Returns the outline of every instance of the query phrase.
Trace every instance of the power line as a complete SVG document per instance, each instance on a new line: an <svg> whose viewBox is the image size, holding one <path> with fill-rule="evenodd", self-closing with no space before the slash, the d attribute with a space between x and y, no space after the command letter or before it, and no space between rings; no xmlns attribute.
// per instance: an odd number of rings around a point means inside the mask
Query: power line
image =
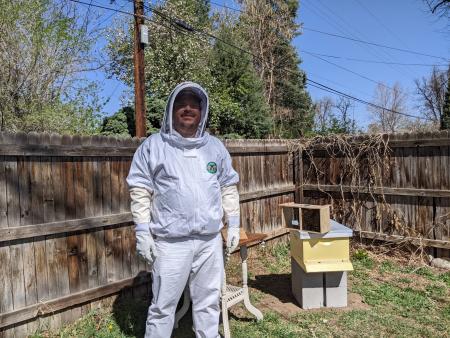
<svg viewBox="0 0 450 338"><path fill-rule="evenodd" d="M450 61L443 57L423 53L414 51L413 50L403 49L371 42L366 41L345 36L316 30L311 28L307 28L303 26L302 29L312 31L318 33L324 34L337 37L354 41L371 45L395 50L408 53L412 53L418 55L426 56L441 59L446 61ZM243 13L242 9L239 9L227 6L214 1L210 1L210 3L215 5L221 7L234 11ZM402 65L404 64L391 62L393 63L386 62L386 64L398 65ZM151 7L150 10L154 10ZM408 63L403 65L409 65ZM416 64L410 64L415 66ZM417 64L418 65L422 64Z"/></svg>
<svg viewBox="0 0 450 338"><path fill-rule="evenodd" d="M412 115L392 110L388 108L380 106L375 104L345 93L327 86L316 81L311 80L307 78L306 81L310 83L311 86L318 88L343 97L351 99L357 102L393 113L402 115L413 118L428 120L427 118ZM186 29L190 32L197 32L222 42L244 53L248 54L252 56L261 62L260 58L256 56L250 52L232 44L224 40L217 37L210 33L204 32L189 25L187 23L181 27ZM99 5L91 5L94 7L106 9L115 11L132 16L139 16L156 24L160 24L144 15L137 15L133 13L122 11L108 7ZM183 21L179 19L174 19L164 14L160 15L160 11L158 10L156 11L150 8L155 14L161 17L165 20L173 24L178 24ZM86 5L90 5L91 4L82 1L76 0L68 0L70 1ZM295 75L295 73L287 68L276 67L287 72ZM163 26L167 28L174 29L178 32L182 32L172 27Z"/></svg>
<svg viewBox="0 0 450 338"><path fill-rule="evenodd" d="M303 53L310 55L319 59L334 66L346 71L358 76L366 80L374 83L378 85L380 85L389 89L393 89L392 88L382 83L372 79L368 77L357 72L351 70L345 67L339 65L314 54L303 50Z"/></svg>
<svg viewBox="0 0 450 338"><path fill-rule="evenodd" d="M345 88L345 90L355 91L358 92L366 97L369 97L373 94L368 94L368 93L358 88L352 88L340 82L335 81L323 76L318 74L314 72L308 71L308 76L311 75L315 78L319 78L324 80L326 84L327 82L330 83L342 88Z"/></svg>
<svg viewBox="0 0 450 338"><path fill-rule="evenodd" d="M108 7L101 5L88 3L83 1L75 0L69 0L69 1L80 4L90 6L107 10L113 11L117 13L120 13L132 16L142 17L145 19L149 20L149 18L143 15L138 15L130 12L115 8Z"/></svg>
<svg viewBox="0 0 450 338"><path fill-rule="evenodd" d="M243 11L242 10L227 6L213 1L209 1L210 3L220 7L222 7L233 11L240 12L242 13Z"/></svg>
<svg viewBox="0 0 450 338"><path fill-rule="evenodd" d="M394 62L403 62L403 55L387 49L381 49L371 46L372 49L378 50L383 54L387 56L387 59L381 59L381 61ZM398 67L395 65L388 65L388 67L392 68L401 73L405 75L409 81L410 76L415 77L421 76L418 74L416 69L409 67ZM356 38L363 40L370 41L372 38L365 35L368 32L360 32ZM395 44L393 45L396 47L411 49L407 46ZM354 21L350 24L358 31L358 26L354 25ZM385 40L383 43L387 43Z"/></svg>
<svg viewBox="0 0 450 338"><path fill-rule="evenodd" d="M395 111L391 109L384 107L378 105L368 101L358 98L346 93L337 90L322 84L316 81L315 81L308 79L306 81L313 87L332 93L343 97L348 98L366 105L389 112L401 115L412 118L426 120L432 120L427 118L413 115L401 112Z"/></svg>
<svg viewBox="0 0 450 338"><path fill-rule="evenodd" d="M99 27L109 20L115 15L119 12L113 12L109 15L103 20L98 24L96 25ZM122 10L127 4L124 4L118 9Z"/></svg>
<svg viewBox="0 0 450 338"><path fill-rule="evenodd" d="M314 52L302 50L302 52L324 57L338 59L353 61L366 63L381 64L397 65L404 66L425 66L432 67L430 66L441 67L446 67L449 65L445 64L437 64L415 63L407 63L391 62L372 60L353 58L340 56L325 54Z"/></svg>
<svg viewBox="0 0 450 338"><path fill-rule="evenodd" d="M375 15L362 1L358 0L354 0L357 4L373 18L380 26L384 28L386 32L387 32L403 45L404 47L409 48L411 48L404 42L405 41L401 38L392 30L385 24L384 24L382 20Z"/></svg>
<svg viewBox="0 0 450 338"><path fill-rule="evenodd" d="M375 46L399 51L418 55L426 56L430 57L445 60L447 63L449 60L443 57L424 53L418 52L411 50L393 47L372 42L362 40L349 37L332 33L322 31L315 29L309 28L302 26L303 30L311 31L314 32L326 35L349 40L357 42Z"/></svg>
<svg viewBox="0 0 450 338"><path fill-rule="evenodd" d="M214 35L210 33L194 27L180 19L172 17L155 8L154 6L147 5L146 8L153 12L165 20L182 28L190 32L195 32L205 36L221 42L244 53L248 54L262 62L260 58L254 54L225 40Z"/></svg>
<svg viewBox="0 0 450 338"><path fill-rule="evenodd" d="M342 92L327 86L315 81L307 79L308 82L312 82L316 86L322 86L319 89L330 91L335 94L337 94L356 101L370 106L397 114L403 115L408 117L420 119L426 119L426 118L395 111L385 107L380 106L375 104ZM194 31L198 32L230 46L240 51L252 56L261 62L262 60L258 57L252 53L219 38L210 33L204 32L200 30L193 27L189 27ZM382 85L386 87L392 89L384 85L369 78L366 79ZM287 72L294 73L288 69L284 68L279 68ZM158 15L156 11L153 12ZM361 73L357 75L362 76Z"/></svg>
<svg viewBox="0 0 450 338"><path fill-rule="evenodd" d="M336 10L332 10L324 3L317 1L308 2L308 1L303 3L317 15L324 18L326 23L328 23L337 28L337 30L333 31L343 35L351 37L351 38L365 40L366 38L344 18L342 18ZM388 59L392 59L392 56L388 54L385 50L371 46L354 42L358 47L363 49L377 59L385 61L394 61L392 60L385 60L386 55ZM388 65L393 71L398 72L402 76L406 75L403 70L393 66L394 65ZM320 5L324 8L322 9L317 5Z"/></svg>

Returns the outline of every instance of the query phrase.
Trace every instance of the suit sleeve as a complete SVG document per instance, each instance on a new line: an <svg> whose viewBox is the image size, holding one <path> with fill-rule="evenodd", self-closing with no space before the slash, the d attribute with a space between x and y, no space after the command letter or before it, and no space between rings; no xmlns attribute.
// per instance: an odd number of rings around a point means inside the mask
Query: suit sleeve
<svg viewBox="0 0 450 338"><path fill-rule="evenodd" d="M219 174L218 180L221 188L229 186L236 185L239 181L239 176L232 166L232 162L231 157L228 151L221 142L221 164L220 166L221 170Z"/></svg>
<svg viewBox="0 0 450 338"><path fill-rule="evenodd" d="M151 217L151 207L153 191L153 181L150 169L148 146L148 142L146 141L136 150L131 165L129 173L127 177L127 181L129 188L131 203L130 207L134 222L136 225L135 232L142 231L149 232L149 225Z"/></svg>
<svg viewBox="0 0 450 338"><path fill-rule="evenodd" d="M239 228L240 222L240 213L239 196L236 184L231 186L226 186L221 188L222 204L225 216L226 223L227 223L229 228Z"/></svg>
<svg viewBox="0 0 450 338"><path fill-rule="evenodd" d="M139 146L135 153L131 164L129 173L127 177L127 183L130 189L135 187L147 189L152 193L154 189L153 180L153 176L150 170L150 151L149 147L150 143L148 138L146 141Z"/></svg>
<svg viewBox="0 0 450 338"><path fill-rule="evenodd" d="M231 157L228 151L221 142L222 154L221 171L218 179L221 189L222 200L222 204L225 216L225 220L230 228L239 228L240 219L240 215L239 194L237 189L237 185L239 181L239 176L232 166L232 162Z"/></svg>

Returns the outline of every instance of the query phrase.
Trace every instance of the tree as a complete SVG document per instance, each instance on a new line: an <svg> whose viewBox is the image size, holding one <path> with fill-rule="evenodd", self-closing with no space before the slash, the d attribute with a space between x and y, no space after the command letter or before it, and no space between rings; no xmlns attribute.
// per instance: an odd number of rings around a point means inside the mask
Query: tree
<svg viewBox="0 0 450 338"><path fill-rule="evenodd" d="M431 120L435 125L440 127L440 129L444 129L444 104L450 69L446 71L441 71L434 67L428 78L424 77L415 80L416 88L420 104L418 108L420 109L423 116Z"/></svg>
<svg viewBox="0 0 450 338"><path fill-rule="evenodd" d="M268 104L271 104L273 100L273 93L275 86L275 80L274 72L281 58L276 51L278 45L281 39L290 41L298 27L291 19L288 4L283 0L277 0L272 2L256 0L241 0L243 10L240 18L241 22L246 29L246 35L250 45L250 49L257 58L255 61L255 66L259 74L265 85L265 96Z"/></svg>
<svg viewBox="0 0 450 338"><path fill-rule="evenodd" d="M352 134L357 132L356 121L352 118L350 118L350 109L354 108L353 104L351 100L347 98L340 97L338 101L336 102L334 106L338 113L337 116L337 133Z"/></svg>
<svg viewBox="0 0 450 338"><path fill-rule="evenodd" d="M265 137L271 129L271 119L268 107L264 100L262 84L255 71L250 56L245 53L240 53L226 43L237 44L245 48L246 44L238 19L230 16L216 15L214 21L209 16L209 1L192 1L170 0L163 3L158 10L170 16L174 16L192 26L203 31L212 31L219 36L219 41L208 40L188 32L181 33L167 27L168 23L157 15L154 19L156 23L150 22L151 44L145 51L147 98L147 116L150 133L159 129L168 95L175 85L186 80L198 82L207 89L210 99L210 118L209 127L211 132L224 137L236 137L259 138ZM128 37L132 32L133 26L128 22L114 30L109 39L108 49L113 62L109 72L131 86L133 82L132 45Z"/></svg>
<svg viewBox="0 0 450 338"><path fill-rule="evenodd" d="M0 27L2 31L0 41L0 96L1 130L18 131L42 131L66 133L92 134L98 131L100 105L98 101L96 84L85 79L82 74L88 71L101 68L101 63L92 56L91 49L100 33L90 24L94 21L90 13L81 11L73 4L66 1L40 0L0 1Z"/></svg>
<svg viewBox="0 0 450 338"><path fill-rule="evenodd" d="M150 123L149 131L154 131L160 128L160 123L164 110L165 101L172 88L181 81L188 80L197 82L204 86L209 93L211 118L209 126L212 132L228 137L265 137L270 131L271 135L286 137L298 137L313 128L313 114L311 100L305 89L305 74L298 68L299 60L295 49L291 44L295 25L296 2L292 0L280 0L272 7L269 2L262 2L267 13L283 14L283 20L270 23L264 18L269 27L284 33L270 34L270 40L260 31L265 47L261 50L265 61L261 63L259 58L237 50L228 44L238 45L245 50L249 50L256 55L254 50L257 46L257 36L251 34L252 30L258 30L258 26L252 26L256 17L246 16L245 12L238 17L218 15L209 18L209 1L199 1L168 0L161 3L158 11L186 22L197 30L212 32L220 39L207 39L201 34L168 27L169 23L158 15L149 23L152 38L150 46L145 51L147 98L147 116ZM133 27L130 20L119 27L114 27L109 36L108 51L113 64L108 71L132 87L133 72L131 35ZM260 7L259 1L252 1L252 6Z"/></svg>
<svg viewBox="0 0 450 338"><path fill-rule="evenodd" d="M381 83L376 86L373 102L377 105L384 108L379 108L370 106L368 109L372 114L374 122L368 130L373 132L392 133L397 132L406 124L406 117L398 113L405 113L407 109L406 106L406 102L407 96L403 89L398 82L392 88L388 87L384 84Z"/></svg>
<svg viewBox="0 0 450 338"><path fill-rule="evenodd" d="M447 80L447 88L445 96L443 111L441 121L441 129L450 129L450 82L448 77Z"/></svg>
<svg viewBox="0 0 450 338"><path fill-rule="evenodd" d="M436 14L440 17L443 17L448 19L450 10L450 0L424 0L432 14Z"/></svg>
<svg viewBox="0 0 450 338"><path fill-rule="evenodd" d="M265 101L262 84L253 66L251 57L245 53L237 51L228 44L237 44L243 48L248 46L242 33L242 29L235 18L229 15L221 15L217 24L216 35L218 39L213 47L210 59L210 67L212 75L216 82L216 87L212 94L213 101L220 103L213 106L211 110L210 129L225 136L239 136L247 138L263 138L271 131L272 123L269 108Z"/></svg>
<svg viewBox="0 0 450 338"><path fill-rule="evenodd" d="M314 113L310 96L306 89L306 75L298 67L299 61L296 51L292 45L285 43L280 46L279 51L280 55L285 55L286 59L282 64L281 68L276 69L275 74L277 80L275 85L274 94L274 102L272 107L272 111L274 118L275 128L273 134L276 136L286 138L298 138L307 134L313 129Z"/></svg>
<svg viewBox="0 0 450 338"><path fill-rule="evenodd" d="M159 130L164 111L165 101L171 90L179 83L186 80L198 82L209 91L213 89L215 84L210 72L208 56L212 47L207 39L203 41L199 36L175 28L162 18L155 15L153 21L147 22L151 34L150 45L145 50L145 57L147 104L147 115L149 123L149 131ZM108 72L130 86L133 86L133 47L132 40L134 25L132 20L128 19L112 28L108 37L108 44L107 48L109 56L112 61ZM203 0L195 1L167 0L157 7L160 12L172 17L176 13L177 18L198 29L211 31L211 23L208 15L209 11L209 1Z"/></svg>
<svg viewBox="0 0 450 338"><path fill-rule="evenodd" d="M314 103L315 121L315 131L320 134L324 134L328 131L331 119L333 118L333 113L332 111L334 102L333 102L332 98L328 97L324 97Z"/></svg>
<svg viewBox="0 0 450 338"><path fill-rule="evenodd" d="M341 98L337 101L335 101L329 97L325 97L315 102L314 106L315 116L315 126L314 130L316 133L324 135L332 133L337 134L349 134L356 133L357 129L355 120L349 117L349 111L353 106L352 102L349 99Z"/></svg>
<svg viewBox="0 0 450 338"><path fill-rule="evenodd" d="M240 18L241 22L245 28L245 33L249 44L250 50L255 57L253 60L255 68L264 84L264 93L266 100L270 107L274 122L274 130L272 134L279 137L299 137L312 129L314 115L311 100L305 89L306 76L299 68L300 60L295 49L292 45L292 39L296 36L298 27L295 21L299 2L292 0L274 0L270 1L250 0L241 0L243 11Z"/></svg>
<svg viewBox="0 0 450 338"><path fill-rule="evenodd" d="M108 135L114 135L128 137L130 136L133 137L136 135L135 128L134 107L127 106L122 108L115 114L109 117L105 117L103 120L101 130L101 134Z"/></svg>

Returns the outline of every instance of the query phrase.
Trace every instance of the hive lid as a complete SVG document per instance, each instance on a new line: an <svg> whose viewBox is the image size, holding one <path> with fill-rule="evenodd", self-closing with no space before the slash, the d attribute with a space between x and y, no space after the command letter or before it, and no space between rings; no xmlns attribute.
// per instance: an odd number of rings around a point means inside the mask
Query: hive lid
<svg viewBox="0 0 450 338"><path fill-rule="evenodd" d="M353 231L349 228L333 220L330 220L330 231L326 233L321 233L311 232L300 230L290 229L290 231L298 235L300 239L304 239L327 238L345 238L352 237Z"/></svg>

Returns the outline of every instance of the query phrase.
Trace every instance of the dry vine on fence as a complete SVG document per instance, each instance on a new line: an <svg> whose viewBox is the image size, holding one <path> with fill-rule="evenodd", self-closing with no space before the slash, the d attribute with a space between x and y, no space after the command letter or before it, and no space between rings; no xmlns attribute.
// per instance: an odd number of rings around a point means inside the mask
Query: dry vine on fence
<svg viewBox="0 0 450 338"><path fill-rule="evenodd" d="M318 190L308 196L312 200L324 200L332 205L331 212L334 219L350 226L357 231L370 229L381 233L420 238L427 234L419 234L406 220L402 211L392 207L386 200L383 190L383 177L390 172L390 157L389 139L382 135L367 135L358 137L341 135L328 135L292 141L289 142L289 151L291 155L298 151L302 155L303 163L303 184L315 184ZM339 187L338 192L331 192L325 189L325 184ZM406 239L399 244L410 245L410 240ZM419 253L423 254L423 246L419 244L420 248Z"/></svg>

